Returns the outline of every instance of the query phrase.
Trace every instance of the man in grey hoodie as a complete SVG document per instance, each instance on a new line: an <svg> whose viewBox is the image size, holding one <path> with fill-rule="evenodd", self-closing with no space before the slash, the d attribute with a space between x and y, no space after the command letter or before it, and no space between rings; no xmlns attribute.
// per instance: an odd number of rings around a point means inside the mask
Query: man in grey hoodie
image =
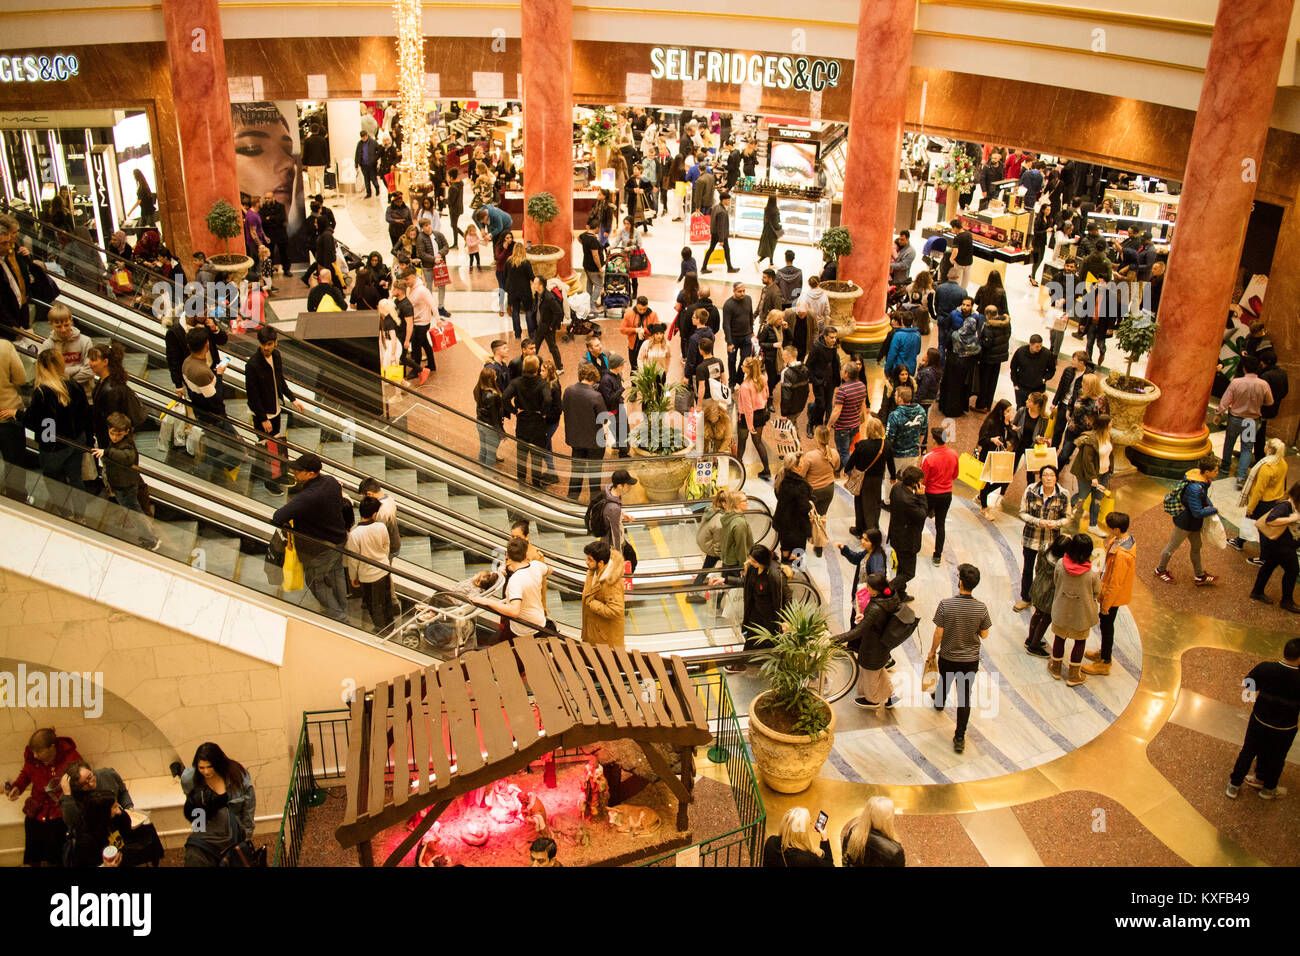
<svg viewBox="0 0 1300 956"><path fill-rule="evenodd" d="M803 281L803 271L794 265L795 251L788 248L785 253L785 266L776 271L776 282L781 294L783 308L789 309L799 297L802 291Z"/></svg>
<svg viewBox="0 0 1300 956"><path fill-rule="evenodd" d="M823 324L829 320L830 316L829 298L824 290L820 288L820 279L816 276L810 276L807 281L807 287L799 297L796 309L802 312L805 307L815 330L820 330Z"/></svg>

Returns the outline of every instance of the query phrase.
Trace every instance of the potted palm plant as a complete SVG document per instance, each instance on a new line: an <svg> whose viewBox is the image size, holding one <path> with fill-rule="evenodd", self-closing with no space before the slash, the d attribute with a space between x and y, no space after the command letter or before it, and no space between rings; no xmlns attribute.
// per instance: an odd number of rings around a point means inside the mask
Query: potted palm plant
<svg viewBox="0 0 1300 956"><path fill-rule="evenodd" d="M805 790L818 775L833 746L835 717L829 703L812 688L820 686L835 648L824 612L810 601L797 601L786 606L779 614L780 626L776 632L761 627L753 632L756 643L770 648L758 658L761 675L769 688L752 700L749 709L749 739L755 762L767 787L781 793L797 793Z"/></svg>
<svg viewBox="0 0 1300 956"><path fill-rule="evenodd" d="M558 217L560 211L556 198L550 192L540 192L529 197L526 203L525 215L538 225L538 235L541 242L531 245L527 251L527 257L532 265L534 274L544 279L555 278L557 271L557 263L563 256L563 250L557 246L544 244L546 225Z"/></svg>
<svg viewBox="0 0 1300 956"><path fill-rule="evenodd" d="M629 381L628 401L640 405L639 411L629 418L629 443L631 455L639 460L634 470L650 502L663 502L681 500L685 486L692 470L692 460L683 456L687 446L683 419L674 409L674 396L687 388L682 382L666 386L659 364L651 361L642 363Z"/></svg>
<svg viewBox="0 0 1300 956"><path fill-rule="evenodd" d="M1161 391L1153 382L1132 374L1132 365L1151 350L1158 327L1155 317L1149 312L1134 306L1120 322L1116 330L1117 345L1127 358L1126 370L1121 376L1115 369L1101 383L1111 415L1111 438L1116 448L1114 463L1114 475L1131 474L1136 470L1125 455L1119 453L1121 447L1135 445L1142 440L1145 413L1149 405L1160 397Z"/></svg>
<svg viewBox="0 0 1300 956"><path fill-rule="evenodd" d="M821 283L820 288L826 292L829 301L832 324L844 335L852 331L855 325L853 311L857 299L863 294L863 290L850 281L837 279ZM816 244L827 260L836 262L853 251L853 241L847 227L835 226L826 230Z"/></svg>
<svg viewBox="0 0 1300 956"><path fill-rule="evenodd" d="M247 255L230 254L229 249L230 240L239 236L243 230L243 222L241 213L223 198L216 201L205 218L205 223L210 233L223 243L225 252L208 258L207 262L219 276L232 283L239 283L253 265L253 260Z"/></svg>

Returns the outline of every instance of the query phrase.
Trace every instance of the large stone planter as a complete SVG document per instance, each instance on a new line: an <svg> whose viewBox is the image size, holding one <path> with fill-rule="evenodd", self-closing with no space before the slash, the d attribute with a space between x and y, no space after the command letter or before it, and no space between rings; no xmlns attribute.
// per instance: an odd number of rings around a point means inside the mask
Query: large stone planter
<svg viewBox="0 0 1300 956"><path fill-rule="evenodd" d="M208 267L218 275L219 280L232 283L237 285L254 265L253 259L245 255L221 254L210 257L207 261Z"/></svg>
<svg viewBox="0 0 1300 956"><path fill-rule="evenodd" d="M666 458L634 446L630 450L632 458L637 459L629 470L642 486L649 502L660 503L683 500L685 496L685 487L693 465L693 460L689 458Z"/></svg>
<svg viewBox="0 0 1300 956"><path fill-rule="evenodd" d="M1160 397L1161 391L1154 383L1132 376L1130 380L1140 382L1145 390L1140 394L1116 388L1114 381L1121 377L1113 371L1108 378L1102 380L1101 385L1107 400L1111 418L1111 439L1115 449L1113 457L1113 476L1120 477L1135 473L1136 469L1127 457L1126 448L1137 444L1143 439L1143 423L1147 407Z"/></svg>
<svg viewBox="0 0 1300 956"><path fill-rule="evenodd" d="M820 288L826 292L830 308L830 321L842 337L855 329L855 323L853 312L856 301L863 294L863 290L852 282L835 280L821 283Z"/></svg>
<svg viewBox="0 0 1300 956"><path fill-rule="evenodd" d="M548 245L536 245L527 251L526 257L531 264L535 275L544 279L554 278L557 274L557 264L563 256L563 251L557 247Z"/></svg>
<svg viewBox="0 0 1300 956"><path fill-rule="evenodd" d="M764 724L758 714L759 704L771 692L765 692L752 700L748 710L749 740L755 763L765 785L778 792L790 794L803 792L817 778L832 749L834 737L835 718L834 711L830 708L830 722L825 730L815 738L778 732Z"/></svg>

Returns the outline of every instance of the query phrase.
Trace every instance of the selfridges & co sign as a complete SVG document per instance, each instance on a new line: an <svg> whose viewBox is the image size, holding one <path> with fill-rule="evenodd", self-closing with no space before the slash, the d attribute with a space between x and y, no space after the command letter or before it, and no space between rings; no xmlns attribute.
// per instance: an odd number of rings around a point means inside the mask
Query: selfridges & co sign
<svg viewBox="0 0 1300 956"><path fill-rule="evenodd" d="M67 54L50 55L28 55L0 55L0 83L11 83L65 81L79 74L79 61L75 55Z"/></svg>
<svg viewBox="0 0 1300 956"><path fill-rule="evenodd" d="M841 70L839 61L787 55L768 55L733 53L711 50L689 50L682 48L652 47L651 52L651 78L675 81L706 81L712 83L739 85L746 84L778 89L791 89L814 92L837 86Z"/></svg>

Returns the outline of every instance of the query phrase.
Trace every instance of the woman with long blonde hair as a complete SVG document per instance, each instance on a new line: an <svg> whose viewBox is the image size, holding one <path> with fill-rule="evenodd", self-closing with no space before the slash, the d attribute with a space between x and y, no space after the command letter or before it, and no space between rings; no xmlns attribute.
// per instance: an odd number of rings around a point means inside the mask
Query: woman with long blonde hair
<svg viewBox="0 0 1300 956"><path fill-rule="evenodd" d="M63 516L80 520L85 510L86 499L82 474L84 450L68 443L89 447L91 422L90 409L84 389L67 377L62 353L56 349L48 349L37 355L35 385L30 403L23 415L24 425L36 433L40 466L50 501ZM74 491L69 495L56 486L61 483L70 486Z"/></svg>
<svg viewBox="0 0 1300 956"><path fill-rule="evenodd" d="M524 242L515 242L505 263L505 286L513 330L516 340L522 336L520 316L524 317L529 338L533 337L536 326L533 304L532 282L534 274L531 264L527 258Z"/></svg>
<svg viewBox="0 0 1300 956"><path fill-rule="evenodd" d="M1108 403L1101 386L1100 377L1094 372L1087 372L1080 380L1080 394L1073 404L1061 446L1059 460L1062 469L1071 460L1078 437L1092 427L1093 421L1097 415L1108 413Z"/></svg>
<svg viewBox="0 0 1300 956"><path fill-rule="evenodd" d="M846 824L841 831L842 863L845 867L889 866L896 867L905 866L905 854L898 837L895 822L895 807L893 801L883 796L876 796L869 799L857 817Z"/></svg>
<svg viewBox="0 0 1300 956"><path fill-rule="evenodd" d="M802 807L796 807L787 811L782 820L779 834L767 838L764 846L763 867L835 867L829 843L814 827L809 810Z"/></svg>
<svg viewBox="0 0 1300 956"><path fill-rule="evenodd" d="M1269 512L1287 497L1286 480L1288 476L1284 442L1277 438L1269 438L1265 444L1265 456L1255 463L1248 474L1246 483L1242 488L1239 504L1246 508L1246 517L1253 520ZM1244 542L1239 533L1236 537L1229 540L1229 544L1237 550L1242 550Z"/></svg>

